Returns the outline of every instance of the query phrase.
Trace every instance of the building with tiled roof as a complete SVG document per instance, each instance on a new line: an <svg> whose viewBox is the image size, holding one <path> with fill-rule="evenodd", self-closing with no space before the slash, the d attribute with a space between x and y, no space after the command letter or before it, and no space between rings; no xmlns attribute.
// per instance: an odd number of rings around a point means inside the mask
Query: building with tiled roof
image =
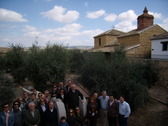
<svg viewBox="0 0 168 126"><path fill-rule="evenodd" d="M106 44L110 43L114 44L114 42L115 42L117 37L123 34L124 34L126 33L115 29L110 29L112 30L109 30L94 37L94 42L95 40L94 44L94 48L101 48L105 46Z"/></svg>
<svg viewBox="0 0 168 126"><path fill-rule="evenodd" d="M154 36L165 33L167 31L163 29L163 28L156 24L154 26L153 22L154 18L153 15L148 14L148 11L146 7L145 7L142 15L138 16L137 19L137 28L130 31L126 33L124 32L113 29L98 35L94 37L94 49L90 50L94 52L98 51L107 52L112 52L116 49L113 49L119 46L119 45L123 45L125 48L126 53L127 57L150 57L151 53L151 38ZM118 32L118 34L115 34L115 32ZM106 39L103 38L107 37L106 38Z"/></svg>

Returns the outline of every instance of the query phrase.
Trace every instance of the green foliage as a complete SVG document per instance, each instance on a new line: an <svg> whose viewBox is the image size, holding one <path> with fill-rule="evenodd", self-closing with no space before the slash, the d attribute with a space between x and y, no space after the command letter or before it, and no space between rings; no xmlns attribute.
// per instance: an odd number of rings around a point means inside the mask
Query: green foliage
<svg viewBox="0 0 168 126"><path fill-rule="evenodd" d="M28 54L28 56L26 60L26 69L28 74L27 77L34 82L36 88L39 90L43 91L47 87L46 83L48 82L50 83L62 81L64 80L66 71L68 67L68 59L67 50L61 46L55 45L46 45L48 46L44 49L39 49L37 46L33 45L33 46Z"/></svg>
<svg viewBox="0 0 168 126"><path fill-rule="evenodd" d="M5 70L6 71L12 74L15 81L17 83L21 84L25 78L27 78L34 83L35 88L36 88L41 91L45 90L47 87L47 83L59 82L64 80L66 72L68 68L68 66L69 60L67 51L64 47L57 45L49 45L44 49L40 49L37 45L33 45L30 49L31 50L24 51L24 49L19 45L13 46L15 45L11 45L11 49L10 51L6 53L6 55L0 57L0 61L1 65L0 66L0 70L1 72Z"/></svg>
<svg viewBox="0 0 168 126"><path fill-rule="evenodd" d="M141 105L145 104L148 99L148 88L149 88L154 85L158 78L157 68L156 65L150 62L142 62L130 61L125 58L123 52L115 52L111 54L111 58L110 62L106 60L108 58L102 53L90 53L86 55L85 56L85 61L80 72L81 74L81 80L84 85L87 89L89 89L90 93L96 91L100 93L103 89L107 91L109 95L114 95L117 99L121 95L125 95L126 99L130 104L133 110L137 108Z"/></svg>
<svg viewBox="0 0 168 126"><path fill-rule="evenodd" d="M69 63L71 72L78 72L81 68L82 64L83 66L84 58L84 53L86 53L82 51L77 49L72 49L74 50L68 50L69 56L69 60L70 58Z"/></svg>
<svg viewBox="0 0 168 126"><path fill-rule="evenodd" d="M1 64L0 67L1 71L4 70L11 73L13 75L14 79L14 80L16 83L20 83L24 80L25 76L24 71L24 59L26 56L26 51L25 53L24 48L19 45L13 45L12 43L11 48L12 49L5 54L7 55L1 56L0 60Z"/></svg>
<svg viewBox="0 0 168 126"><path fill-rule="evenodd" d="M15 97L14 88L14 84L11 79L10 79L6 76L4 74L0 74L0 93L1 91L0 96L0 106L5 103L12 103L12 102Z"/></svg>

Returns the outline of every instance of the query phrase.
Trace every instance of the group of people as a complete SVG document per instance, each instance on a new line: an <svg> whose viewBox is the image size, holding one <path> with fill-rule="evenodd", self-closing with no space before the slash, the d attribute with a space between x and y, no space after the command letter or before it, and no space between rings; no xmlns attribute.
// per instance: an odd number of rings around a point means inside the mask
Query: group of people
<svg viewBox="0 0 168 126"><path fill-rule="evenodd" d="M106 91L103 91L101 96L98 96L98 92L94 92L87 100L87 106L83 105L83 108L80 107L80 104L86 104L83 95L80 91L76 89L76 84L75 86L70 79L65 87L63 82L61 82L57 85L54 84L51 91L45 90L44 94L40 92L35 89L31 92L32 91L25 90L22 97L19 97L15 102L14 100L12 108L9 103L2 104L3 110L0 114L0 126L97 126L97 120L99 117L105 126L118 126L127 126L127 120L130 114L130 108L129 104L125 101L122 95L118 101L112 96L107 96ZM58 107L58 102L62 101L61 102L60 107L64 108L64 111ZM83 112L86 111L86 114Z"/></svg>

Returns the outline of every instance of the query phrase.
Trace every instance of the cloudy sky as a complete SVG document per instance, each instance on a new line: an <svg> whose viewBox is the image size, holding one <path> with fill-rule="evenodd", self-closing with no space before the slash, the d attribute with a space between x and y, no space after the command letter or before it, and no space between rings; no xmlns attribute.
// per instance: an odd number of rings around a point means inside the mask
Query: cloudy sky
<svg viewBox="0 0 168 126"><path fill-rule="evenodd" d="M168 31L168 0L104 0L0 0L0 46L6 47L9 46L9 43L20 44L25 47L30 47L37 40L39 46L44 46L48 43L53 44L62 44L66 46L80 46L78 45L93 46L94 44L93 37L103 32L113 28L126 32L136 28L137 26L137 16L143 13L145 5L149 11L149 13L154 15L155 19L153 24L158 24L162 27Z"/></svg>

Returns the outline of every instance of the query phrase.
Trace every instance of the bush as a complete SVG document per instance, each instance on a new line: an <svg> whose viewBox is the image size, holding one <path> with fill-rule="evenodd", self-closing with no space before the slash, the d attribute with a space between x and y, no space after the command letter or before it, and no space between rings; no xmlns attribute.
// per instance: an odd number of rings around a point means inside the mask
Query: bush
<svg viewBox="0 0 168 126"><path fill-rule="evenodd" d="M153 64L150 62L142 62L144 63L138 62L128 61L124 56L124 54L118 52L114 52L116 53L111 54L111 60L107 62L105 55L102 53L90 53L86 55L85 56L85 61L80 72L81 74L81 80L84 85L90 92L91 93L97 90L100 94L102 90L106 90L109 95L113 95L117 98L122 95L126 96L126 101L128 101L129 102L132 109L135 109L144 104L148 101L148 88L149 88L154 85L158 78L157 68L155 64Z"/></svg>
<svg viewBox="0 0 168 126"><path fill-rule="evenodd" d="M65 75L68 68L68 59L67 50L61 46L55 45L46 45L48 46L44 49L39 49L37 46L33 45L33 46L28 54L28 56L26 60L26 69L28 74L27 75L28 78L33 81L35 85L34 85L38 90L43 91L47 88L47 82L51 83L55 82L64 81Z"/></svg>
<svg viewBox="0 0 168 126"><path fill-rule="evenodd" d="M14 88L14 84L11 79L10 79L6 77L2 74L0 74L0 93L1 91L0 96L0 106L2 106L2 104L7 103L12 103L12 102L15 97Z"/></svg>
<svg viewBox="0 0 168 126"><path fill-rule="evenodd" d="M24 48L19 45L12 45L14 44L10 45L11 46L11 50L6 53L6 55L2 56L1 57L0 63L1 62L2 64L0 68L2 70L0 71L5 70L7 72L11 73L13 75L14 79L14 81L17 83L19 83L23 82L24 78L25 80L25 73L24 66L25 64L24 59L26 56L27 55L25 51L24 52Z"/></svg>
<svg viewBox="0 0 168 126"><path fill-rule="evenodd" d="M78 72L81 68L82 64L83 66L84 58L84 53L86 53L82 51L77 49L72 49L74 50L68 50L69 56L69 60L70 58L69 63L70 67L70 71L74 73L74 72Z"/></svg>
<svg viewBox="0 0 168 126"><path fill-rule="evenodd" d="M30 49L31 50L26 51L19 45L15 45L15 47L12 43L11 48L11 50L6 53L6 55L0 57L0 61L1 65L0 66L0 70L1 72L5 70L7 72L11 73L13 76L15 82L20 84L27 78L34 83L35 88L36 88L41 91L43 91L48 87L47 83L51 83L55 82L64 81L64 80L68 66L69 60L67 51L68 50L63 47L58 45L49 45L44 49L40 49L37 45L33 45Z"/></svg>

